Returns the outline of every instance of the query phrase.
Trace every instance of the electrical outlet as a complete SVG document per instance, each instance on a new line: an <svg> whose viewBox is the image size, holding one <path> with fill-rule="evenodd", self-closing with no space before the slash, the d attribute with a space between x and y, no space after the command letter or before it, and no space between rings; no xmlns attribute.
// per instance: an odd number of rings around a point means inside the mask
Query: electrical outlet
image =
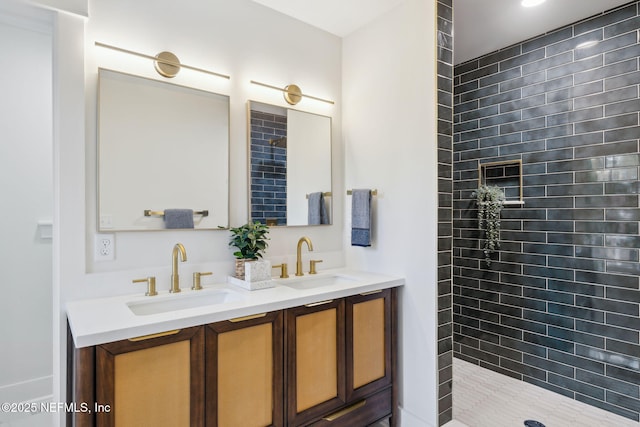
<svg viewBox="0 0 640 427"><path fill-rule="evenodd" d="M115 250L115 236L112 234L95 234L95 250L94 257L95 261L113 261L115 258L114 254Z"/></svg>

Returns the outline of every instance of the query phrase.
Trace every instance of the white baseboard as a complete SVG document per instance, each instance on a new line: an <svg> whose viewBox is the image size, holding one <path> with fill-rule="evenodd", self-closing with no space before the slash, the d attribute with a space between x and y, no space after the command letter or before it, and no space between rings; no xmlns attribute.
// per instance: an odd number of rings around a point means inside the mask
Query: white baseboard
<svg viewBox="0 0 640 427"><path fill-rule="evenodd" d="M399 425L402 427L435 427L434 425L422 419L407 411L400 407L400 419Z"/></svg>
<svg viewBox="0 0 640 427"><path fill-rule="evenodd" d="M4 403L15 404L17 410L17 404L22 403L36 403L52 401L53 395L53 376L46 376L12 384L0 386L0 402ZM0 423L5 422L24 417L30 414L27 412L10 412L0 411Z"/></svg>

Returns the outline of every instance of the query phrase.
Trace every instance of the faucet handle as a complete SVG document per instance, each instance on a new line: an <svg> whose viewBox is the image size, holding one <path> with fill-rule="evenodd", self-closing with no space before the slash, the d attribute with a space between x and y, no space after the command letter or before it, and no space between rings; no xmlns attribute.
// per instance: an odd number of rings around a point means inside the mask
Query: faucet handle
<svg viewBox="0 0 640 427"><path fill-rule="evenodd" d="M309 274L317 274L316 268L316 264L319 263L323 262L323 260L310 260L310 269Z"/></svg>
<svg viewBox="0 0 640 427"><path fill-rule="evenodd" d="M288 272L288 265L285 263L281 263L283 264L273 265L272 268L280 268L281 270L280 278L287 278L289 277Z"/></svg>
<svg viewBox="0 0 640 427"><path fill-rule="evenodd" d="M202 289L201 282L201 276L205 276L212 275L212 272L194 272L193 275L193 285L191 289L194 290L200 290Z"/></svg>
<svg viewBox="0 0 640 427"><path fill-rule="evenodd" d="M153 296L157 295L156 286L156 278L152 276L149 277L141 279L135 279L131 282L134 283L139 283L146 282L147 284L147 290L145 294L145 296Z"/></svg>

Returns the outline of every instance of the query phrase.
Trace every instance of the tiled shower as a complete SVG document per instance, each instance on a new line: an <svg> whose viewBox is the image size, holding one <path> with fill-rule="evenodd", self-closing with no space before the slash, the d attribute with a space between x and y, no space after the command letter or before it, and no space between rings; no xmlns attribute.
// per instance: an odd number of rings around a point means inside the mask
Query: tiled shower
<svg viewBox="0 0 640 427"><path fill-rule="evenodd" d="M632 3L454 67L453 210L453 352L456 357L632 419L640 421L640 204L640 146L640 92L640 1ZM501 247L489 266L484 263L473 192L477 187L481 164L504 161L521 161L523 205L507 205L501 213ZM440 273L442 287L441 298L446 298L446 274ZM599 43L583 49L575 48L579 43L593 40ZM446 211L446 191L441 190L440 207ZM440 374L447 376L446 360L440 364ZM440 167L446 175L447 161L443 158ZM446 67L439 68L439 76L446 77ZM440 331L445 333L448 325L443 320ZM440 341L445 356L447 340Z"/></svg>

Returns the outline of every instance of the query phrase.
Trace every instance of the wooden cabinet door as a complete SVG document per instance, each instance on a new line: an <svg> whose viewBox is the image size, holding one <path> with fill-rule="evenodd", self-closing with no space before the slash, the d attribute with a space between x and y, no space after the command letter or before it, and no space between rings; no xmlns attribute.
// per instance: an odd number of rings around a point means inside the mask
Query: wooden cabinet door
<svg viewBox="0 0 640 427"><path fill-rule="evenodd" d="M96 426L132 427L187 427L204 426L204 328L194 327L115 342L96 346L96 400L98 404L108 405L109 410L96 413Z"/></svg>
<svg viewBox="0 0 640 427"><path fill-rule="evenodd" d="M206 425L214 427L248 427L283 426L284 420L283 375L283 315L281 310L273 313L254 315L215 323L206 326Z"/></svg>
<svg viewBox="0 0 640 427"><path fill-rule="evenodd" d="M352 401L377 391L391 384L392 380L392 293L389 289L364 294L346 297L346 385L347 401Z"/></svg>
<svg viewBox="0 0 640 427"><path fill-rule="evenodd" d="M298 426L345 404L344 369L344 299L339 299L311 304L286 310L286 362L287 384L287 425Z"/></svg>

